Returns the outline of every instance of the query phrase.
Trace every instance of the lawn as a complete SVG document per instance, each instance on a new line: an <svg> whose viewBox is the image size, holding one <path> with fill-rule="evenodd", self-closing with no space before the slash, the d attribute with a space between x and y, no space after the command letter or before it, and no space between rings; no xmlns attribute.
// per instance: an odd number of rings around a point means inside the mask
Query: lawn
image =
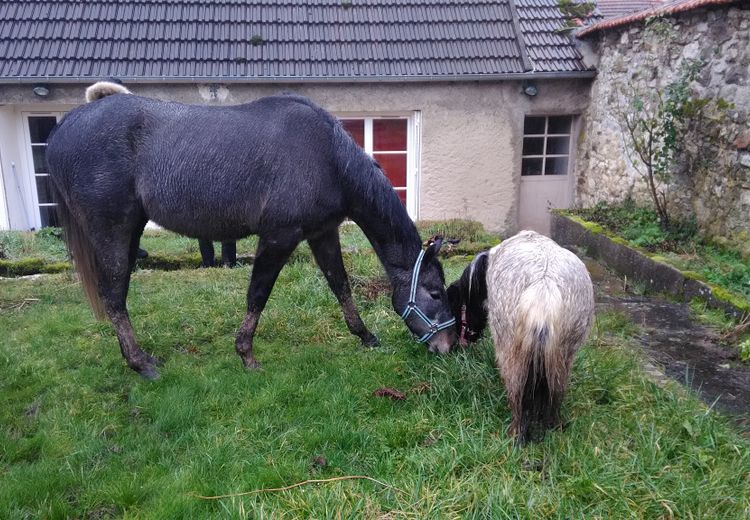
<svg viewBox="0 0 750 520"><path fill-rule="evenodd" d="M256 335L256 355L264 367L262 371L245 372L233 348L233 334L241 321L249 268L135 272L128 299L136 334L145 349L164 359L161 380L148 383L126 368L110 324L95 322L76 281L66 272L32 280L0 280L0 518L430 518L746 518L750 516L750 442L680 387L656 385L641 369L641 356L630 345L634 325L613 313L599 315L594 333L576 359L571 390L564 405L565 429L550 434L541 443L518 450L505 434L510 418L487 338L471 350L437 358L413 341L382 290L382 274L374 254L362 248L345 256L364 321L381 338L381 347L366 350L347 331L337 303L308 255L298 255L283 269ZM301 481L363 475L378 480L342 480L219 499L198 498L287 486ZM448 281L455 279L469 260L456 256L445 260ZM403 402L372 395L381 386L405 392Z"/></svg>
<svg viewBox="0 0 750 520"><path fill-rule="evenodd" d="M70 270L71 266L62 236L62 230L58 228L44 228L37 231L0 231L0 276L19 276L43 273L56 273ZM148 257L138 261L139 268L169 270L200 267L201 263L198 241L161 229L146 229L140 240L140 246L148 252ZM473 254L491 247L500 241L496 235L486 232L479 222L458 219L439 221L424 221L417 224L423 237L429 237L437 234L454 239L461 239L458 244L446 244L443 250L444 256L456 254ZM348 252L361 249L371 249L369 242L357 226L346 224L341 227L341 239L344 249ZM236 246L238 263L251 264L257 245L257 237L250 237L238 241ZM221 253L220 245L215 244L217 258ZM303 246L299 252L305 254L310 251Z"/></svg>

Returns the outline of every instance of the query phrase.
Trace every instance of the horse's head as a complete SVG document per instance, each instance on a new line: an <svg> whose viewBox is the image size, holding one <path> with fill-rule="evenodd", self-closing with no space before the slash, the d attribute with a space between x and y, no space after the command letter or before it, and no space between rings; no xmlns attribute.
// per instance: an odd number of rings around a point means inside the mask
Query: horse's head
<svg viewBox="0 0 750 520"><path fill-rule="evenodd" d="M408 278L394 288L392 300L394 308L399 311L407 326L420 342L425 342L432 353L448 353L455 342L457 337L445 287L444 273L437 256L443 241L442 237L433 237L425 250L421 251Z"/></svg>
<svg viewBox="0 0 750 520"><path fill-rule="evenodd" d="M465 346L480 339L483 331L487 324L488 317L486 308L487 290L486 275L489 255L485 252L476 256L459 279L448 287L447 293L452 313L456 320L455 328L459 336L459 345Z"/></svg>

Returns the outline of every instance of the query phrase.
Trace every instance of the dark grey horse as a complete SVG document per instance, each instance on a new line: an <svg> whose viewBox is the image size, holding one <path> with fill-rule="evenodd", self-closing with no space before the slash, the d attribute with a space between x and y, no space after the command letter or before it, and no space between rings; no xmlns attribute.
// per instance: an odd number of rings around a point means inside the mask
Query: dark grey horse
<svg viewBox="0 0 750 520"><path fill-rule="evenodd" d="M341 256L338 226L347 216L357 223L371 242L390 279L393 290L392 303L410 329L434 352L448 352L456 338L437 253L441 245L438 239L423 252L418 232L378 164L356 145L336 119L304 97L276 96L237 106L209 107L166 102L131 95L123 86L103 82L90 87L86 97L93 101L69 112L49 138L47 153L50 173L58 192L59 209L72 257L95 312L112 320L124 357L131 368L148 378L158 377L155 358L143 352L136 342L126 307L129 279L143 229L149 219L174 232L204 240L232 241L255 233L260 238L247 296L247 313L236 337L236 350L247 368L259 366L253 354L253 338L260 316L280 271L300 241L307 240L317 262L342 307L347 326L367 346L378 341L364 325L355 306Z"/></svg>

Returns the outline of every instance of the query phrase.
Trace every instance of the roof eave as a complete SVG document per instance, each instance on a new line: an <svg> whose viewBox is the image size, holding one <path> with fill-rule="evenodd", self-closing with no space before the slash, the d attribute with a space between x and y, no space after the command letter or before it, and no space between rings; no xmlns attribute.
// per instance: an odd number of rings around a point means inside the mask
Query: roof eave
<svg viewBox="0 0 750 520"><path fill-rule="evenodd" d="M582 38L603 30L617 28L650 18L667 15L672 15L704 7L718 6L739 3L740 0L688 0L679 4L669 4L665 6L659 6L614 18L606 19L584 28L574 33L577 38Z"/></svg>
<svg viewBox="0 0 750 520"><path fill-rule="evenodd" d="M578 71L505 73L487 74L443 75L386 76L380 77L219 77L192 76L188 77L139 77L117 76L121 81L132 83L238 83L257 84L280 83L286 84L293 83L388 83L411 82L455 82L478 81L504 81L538 79L584 79L593 78L597 72L593 70ZM39 83L58 84L88 84L102 78L82 77L0 77L0 84L35 84Z"/></svg>

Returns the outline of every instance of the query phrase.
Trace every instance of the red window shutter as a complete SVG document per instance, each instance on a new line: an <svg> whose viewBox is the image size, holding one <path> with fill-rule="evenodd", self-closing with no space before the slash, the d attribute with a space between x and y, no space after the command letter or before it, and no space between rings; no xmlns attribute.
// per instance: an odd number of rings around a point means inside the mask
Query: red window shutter
<svg viewBox="0 0 750 520"><path fill-rule="evenodd" d="M354 140L360 147L364 147L364 120L360 119L342 119L341 122L344 127Z"/></svg>
<svg viewBox="0 0 750 520"><path fill-rule="evenodd" d="M375 119L373 122L373 152L386 151L407 151L407 119Z"/></svg>
<svg viewBox="0 0 750 520"><path fill-rule="evenodd" d="M393 186L396 188L406 188L406 180L407 160L406 153L387 154L381 153L374 153L374 158L380 165Z"/></svg>

